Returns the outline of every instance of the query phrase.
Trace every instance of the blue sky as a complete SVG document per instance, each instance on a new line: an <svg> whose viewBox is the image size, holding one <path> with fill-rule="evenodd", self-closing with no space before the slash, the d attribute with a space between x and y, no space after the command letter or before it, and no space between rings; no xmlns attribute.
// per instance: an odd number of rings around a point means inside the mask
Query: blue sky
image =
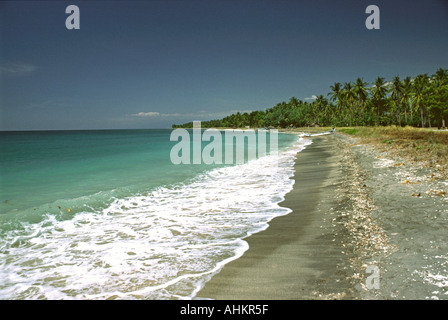
<svg viewBox="0 0 448 320"><path fill-rule="evenodd" d="M414 76L420 73L433 74L439 68L448 68L448 3L444 0L411 1L405 0L304 0L300 1L228 0L143 0L133 1L0 1L0 130L118 129L135 128L169 128L174 123L221 118L232 113L266 109L293 96L304 100L316 95L329 93L332 83L354 81L359 77L369 82L380 76L390 79L394 76ZM380 30L368 30L365 26L366 6L376 4L380 10ZM80 8L80 30L67 30L65 8L73 3Z"/></svg>

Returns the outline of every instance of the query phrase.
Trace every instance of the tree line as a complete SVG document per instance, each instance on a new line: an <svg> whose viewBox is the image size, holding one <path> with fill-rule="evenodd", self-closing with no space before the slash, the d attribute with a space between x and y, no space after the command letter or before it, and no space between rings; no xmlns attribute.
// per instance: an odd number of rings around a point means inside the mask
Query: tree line
<svg viewBox="0 0 448 320"><path fill-rule="evenodd" d="M448 125L448 70L440 68L432 75L420 74L413 78L409 76L402 79L398 76L393 77L389 82L382 77L378 77L370 84L359 78L352 82L341 83L337 82L330 86L330 92L326 95L315 96L314 101L310 102L301 100L293 97L287 102L281 102L264 111L254 111L250 113L236 113L218 120L202 121L202 127L220 127L243 128L248 126L252 128L269 127L280 127L333 126L371 126L390 125L424 127L442 127ZM193 122L177 125L173 124L172 128L193 128Z"/></svg>

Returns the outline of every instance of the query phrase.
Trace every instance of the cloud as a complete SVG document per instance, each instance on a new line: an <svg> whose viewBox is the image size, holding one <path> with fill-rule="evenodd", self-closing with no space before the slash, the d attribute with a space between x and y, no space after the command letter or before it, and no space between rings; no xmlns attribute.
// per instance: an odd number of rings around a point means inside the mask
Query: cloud
<svg viewBox="0 0 448 320"><path fill-rule="evenodd" d="M157 117L174 117L185 116L188 114L172 113L164 113L156 112L150 111L152 112L140 112L135 114L131 114L131 116L136 117L142 118Z"/></svg>
<svg viewBox="0 0 448 320"><path fill-rule="evenodd" d="M156 117L162 115L158 112L140 112L136 114L132 114L132 116L141 117Z"/></svg>
<svg viewBox="0 0 448 320"><path fill-rule="evenodd" d="M151 111L149 112L140 112L130 115L131 117L144 118L164 118L169 117L192 118L196 118L196 120L205 120L223 118L232 114L239 112L242 114L247 112L248 114L254 110L236 110L226 111L212 112L204 110L201 110L195 113L163 113Z"/></svg>
<svg viewBox="0 0 448 320"><path fill-rule="evenodd" d="M4 64L0 65L0 75L5 76L21 76L32 73L33 72L38 69L36 66L30 64L24 63L9 62Z"/></svg>
<svg viewBox="0 0 448 320"><path fill-rule="evenodd" d="M310 97L305 98L305 100L316 100L317 98L317 96L315 95L313 95Z"/></svg>

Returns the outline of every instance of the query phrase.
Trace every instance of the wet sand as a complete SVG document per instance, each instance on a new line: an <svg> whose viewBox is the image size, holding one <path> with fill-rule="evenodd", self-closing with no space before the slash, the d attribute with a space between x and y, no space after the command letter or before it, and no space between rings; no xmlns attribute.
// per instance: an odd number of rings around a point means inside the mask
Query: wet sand
<svg viewBox="0 0 448 320"><path fill-rule="evenodd" d="M246 238L249 248L242 257L229 263L205 285L196 297L223 300L292 300L315 299L448 299L448 244L446 235L448 228L448 182L437 177L431 168L426 168L417 163L408 163L394 155L379 152L374 146L362 144L359 140L342 134L313 137L313 143L297 155L294 188L280 205L294 210L289 214L272 220L268 229ZM374 266L379 272L376 277L379 288L368 287L372 274L367 272L368 266Z"/></svg>
<svg viewBox="0 0 448 320"><path fill-rule="evenodd" d="M343 294L349 287L349 282L344 280L347 276L343 274L343 269L347 262L335 238L328 215L330 207L335 205L335 191L341 175L338 169L340 156L334 144L334 136L315 137L313 143L298 154L295 166L295 183L294 188L280 205L294 210L289 214L272 220L268 229L247 238L249 249L242 257L227 264L220 273L213 277L196 296L217 299L234 299L238 300L251 299L307 299L324 294Z"/></svg>

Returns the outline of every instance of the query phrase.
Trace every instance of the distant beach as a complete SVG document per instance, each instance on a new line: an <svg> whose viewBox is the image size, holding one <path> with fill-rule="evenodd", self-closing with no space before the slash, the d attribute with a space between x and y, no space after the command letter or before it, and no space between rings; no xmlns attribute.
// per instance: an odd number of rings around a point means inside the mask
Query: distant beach
<svg viewBox="0 0 448 320"><path fill-rule="evenodd" d="M290 214L276 218L270 222L269 228L246 239L250 247L242 257L224 266L220 273L213 277L197 295L198 298L247 300L254 299L292 300L303 299L448 299L448 275L446 268L448 261L448 245L444 241L448 224L448 216L446 191L448 187L446 180L437 178L437 173L416 163L411 163L344 134L335 134L326 136L312 137L314 142L296 156L294 188L280 205L294 210ZM374 278L376 287L372 287Z"/></svg>

